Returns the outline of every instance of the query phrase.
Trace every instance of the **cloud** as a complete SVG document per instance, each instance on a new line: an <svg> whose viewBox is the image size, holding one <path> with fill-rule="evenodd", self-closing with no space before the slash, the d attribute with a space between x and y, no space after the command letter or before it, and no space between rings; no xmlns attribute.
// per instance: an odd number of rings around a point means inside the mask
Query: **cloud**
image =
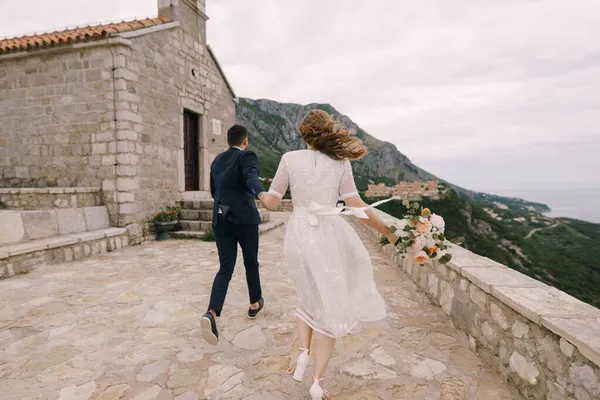
<svg viewBox="0 0 600 400"><path fill-rule="evenodd" d="M224 1L212 5L209 38L215 47L227 48L225 66L243 61L270 76L265 81L249 79L242 68L236 68L232 80L240 95L303 103L329 102L375 136L391 142L420 165L442 175L447 171L454 180L467 182L473 187L490 187L490 179L504 185L510 183L528 185L538 182L550 185L576 181L583 185L599 180L588 166L598 166L600 110L600 43L593 38L600 37L600 4L592 0L574 0L566 7L562 0L484 2L467 0L418 2L381 0L376 3L309 0L295 3L292 10L286 2L270 1ZM480 170L494 170L485 179Z"/></svg>
<svg viewBox="0 0 600 400"><path fill-rule="evenodd" d="M458 182L464 181L474 188L488 186L492 180L527 185L536 180L539 174L522 171L553 171L544 177L545 184L566 182L575 177L582 182L600 181L585 164L598 167L600 106L600 2L592 0L506 0L502 1L456 0L399 1L317 0L290 1L272 0L207 0L208 37L238 95L298 103L329 102L374 136L392 142L419 165L443 176L446 172ZM156 13L155 0L106 1L98 3L82 2L78 0L23 0L8 5L8 12L0 16L0 35ZM560 169L556 165L557 153L561 161ZM494 171L485 177L482 170Z"/></svg>

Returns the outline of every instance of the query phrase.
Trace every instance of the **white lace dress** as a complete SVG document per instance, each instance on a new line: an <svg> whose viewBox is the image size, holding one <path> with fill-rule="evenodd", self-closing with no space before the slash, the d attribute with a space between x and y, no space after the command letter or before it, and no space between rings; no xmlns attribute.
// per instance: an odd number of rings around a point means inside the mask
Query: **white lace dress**
<svg viewBox="0 0 600 400"><path fill-rule="evenodd" d="M268 193L280 198L290 188L294 211L287 225L284 246L284 254L292 278L295 283L298 301L297 316L318 332L336 338L346 335L360 322L377 321L386 317L385 304L375 285L370 257L360 238L351 226L339 215L314 215L315 206L333 209L340 198L347 199L358 195L349 161L336 161L321 153L310 150L301 150L288 153L283 156L275 177Z"/></svg>

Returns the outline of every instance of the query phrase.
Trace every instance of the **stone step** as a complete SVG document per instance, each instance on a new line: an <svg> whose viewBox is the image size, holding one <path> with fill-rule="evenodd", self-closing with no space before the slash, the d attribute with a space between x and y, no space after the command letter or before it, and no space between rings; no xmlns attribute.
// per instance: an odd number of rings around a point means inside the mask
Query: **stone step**
<svg viewBox="0 0 600 400"><path fill-rule="evenodd" d="M184 220L180 220L178 223L179 230L184 231L201 231L205 232L212 231L212 221L204 221Z"/></svg>
<svg viewBox="0 0 600 400"><path fill-rule="evenodd" d="M212 222L213 212L208 210L182 209L180 212L180 221L193 221L208 222ZM259 214L262 222L266 222L270 221L271 217L269 212L264 210L259 210Z"/></svg>
<svg viewBox="0 0 600 400"><path fill-rule="evenodd" d="M181 230L179 231L171 232L170 234L173 238L178 239L195 239L202 240L206 234L206 231L186 230ZM259 226L259 234L263 234L275 229L283 225L285 221L281 220L272 220L270 221L261 223Z"/></svg>
<svg viewBox="0 0 600 400"><path fill-rule="evenodd" d="M212 211L214 205L214 201L212 200L198 200L194 201L183 201L182 204L182 209L191 210L208 210Z"/></svg>
<svg viewBox="0 0 600 400"><path fill-rule="evenodd" d="M271 221L271 216L270 212L262 210L259 210L259 214L261 218L261 221L264 223Z"/></svg>
<svg viewBox="0 0 600 400"><path fill-rule="evenodd" d="M178 231L170 233L170 234L173 238L178 239L203 239L206 234L206 232L200 231Z"/></svg>
<svg viewBox="0 0 600 400"><path fill-rule="evenodd" d="M183 209L180 212L180 218L183 220L209 221L212 221L213 214L213 210Z"/></svg>
<svg viewBox="0 0 600 400"><path fill-rule="evenodd" d="M265 222L259 225L259 234L263 234L273 230L280 227L284 225L284 221L282 220L270 220L272 221Z"/></svg>

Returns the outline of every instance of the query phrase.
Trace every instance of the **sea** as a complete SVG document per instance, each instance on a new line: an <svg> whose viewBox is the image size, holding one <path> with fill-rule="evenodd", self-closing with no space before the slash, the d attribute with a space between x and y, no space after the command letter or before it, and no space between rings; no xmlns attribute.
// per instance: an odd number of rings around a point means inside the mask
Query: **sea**
<svg viewBox="0 0 600 400"><path fill-rule="evenodd" d="M542 203L548 205L552 211L545 214L551 217L567 217L596 223L600 223L600 186L599 188L579 189L509 189L492 190L493 194L504 196L521 198L528 201Z"/></svg>

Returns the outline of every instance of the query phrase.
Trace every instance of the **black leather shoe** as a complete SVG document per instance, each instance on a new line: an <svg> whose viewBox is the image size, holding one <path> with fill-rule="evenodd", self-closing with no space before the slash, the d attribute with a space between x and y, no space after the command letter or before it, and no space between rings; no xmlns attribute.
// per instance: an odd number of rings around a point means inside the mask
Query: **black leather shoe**
<svg viewBox="0 0 600 400"><path fill-rule="evenodd" d="M212 345L217 345L219 336L217 328L215 319L212 313L208 312L202 316L201 321L201 328L203 337L206 342Z"/></svg>
<svg viewBox="0 0 600 400"><path fill-rule="evenodd" d="M264 305L264 300L261 296L261 299L257 302L259 303L259 307L256 309L249 308L248 312L248 316L251 318L255 318L259 312L263 309Z"/></svg>

